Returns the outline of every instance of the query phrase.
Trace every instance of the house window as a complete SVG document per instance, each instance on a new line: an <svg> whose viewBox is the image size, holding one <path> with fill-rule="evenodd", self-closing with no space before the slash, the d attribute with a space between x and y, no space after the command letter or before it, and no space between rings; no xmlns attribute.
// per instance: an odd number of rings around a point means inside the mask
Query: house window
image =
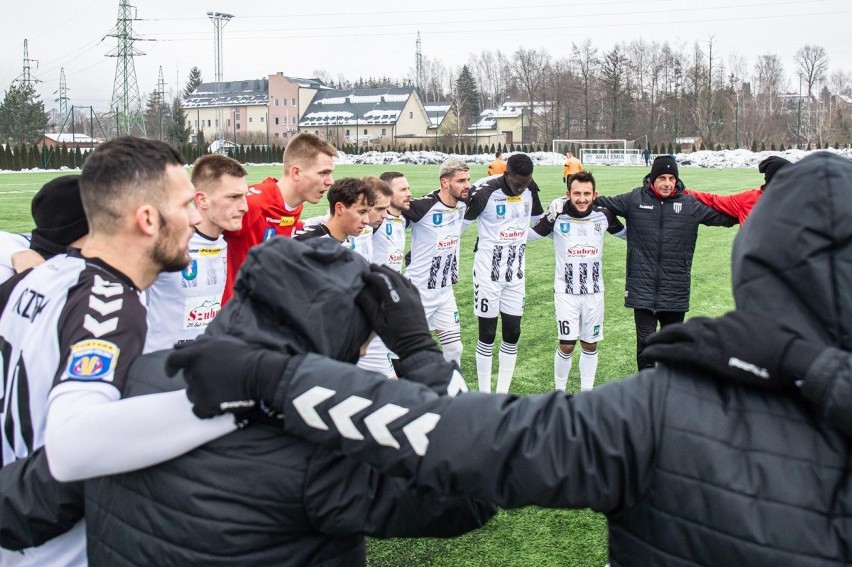
<svg viewBox="0 0 852 567"><path fill-rule="evenodd" d="M287 98L283 98L282 100L283 106L287 106L288 102Z"/></svg>
<svg viewBox="0 0 852 567"><path fill-rule="evenodd" d="M274 133L274 138L279 138L279 133L275 132L277 133Z"/></svg>
<svg viewBox="0 0 852 567"><path fill-rule="evenodd" d="M215 125L218 129L219 126L219 122L217 118L215 121Z"/></svg>
<svg viewBox="0 0 852 567"><path fill-rule="evenodd" d="M227 127L230 127L231 125L231 120L229 119L227 119L227 124L226 122Z"/></svg>
<svg viewBox="0 0 852 567"><path fill-rule="evenodd" d="M238 122L236 125L236 130L240 130L241 128L241 126Z"/></svg>
<svg viewBox="0 0 852 567"><path fill-rule="evenodd" d="M195 128L197 129L199 124L198 120L195 120Z"/></svg>
<svg viewBox="0 0 852 567"><path fill-rule="evenodd" d="M295 106L294 107L297 105L296 98L292 98L291 101L291 106Z"/></svg>
<svg viewBox="0 0 852 567"><path fill-rule="evenodd" d="M240 111L238 108L235 112L235 118L236 120L240 120Z"/></svg>
<svg viewBox="0 0 852 567"><path fill-rule="evenodd" d="M297 120L295 116L294 116L292 117L291 118L291 124L293 125L297 124Z"/></svg>
<svg viewBox="0 0 852 567"><path fill-rule="evenodd" d="M382 136L386 136L386 128L382 128L381 133Z"/></svg>
<svg viewBox="0 0 852 567"><path fill-rule="evenodd" d="M348 129L345 130L345 135L348 136L350 136L350 130Z"/></svg>
<svg viewBox="0 0 852 567"><path fill-rule="evenodd" d="M249 117L248 121L250 122L248 123L252 123L253 121L253 117Z"/></svg>
<svg viewBox="0 0 852 567"><path fill-rule="evenodd" d="M279 119L280 121L279 117L275 117L274 119L274 123L275 125L279 125Z"/></svg>
<svg viewBox="0 0 852 567"><path fill-rule="evenodd" d="M261 116L260 118L260 122L263 123L265 122L265 116Z"/></svg>
<svg viewBox="0 0 852 567"><path fill-rule="evenodd" d="M319 135L319 130L315 130L315 135L319 136L317 135Z"/></svg>
<svg viewBox="0 0 852 567"><path fill-rule="evenodd" d="M363 130L363 134L366 135L368 134L368 130L366 128Z"/></svg>
<svg viewBox="0 0 852 567"><path fill-rule="evenodd" d="M410 111L409 114L409 119L413 119L413 111Z"/></svg>
<svg viewBox="0 0 852 567"><path fill-rule="evenodd" d="M278 107L279 105L279 99L275 98L274 101L274 106Z"/></svg>
<svg viewBox="0 0 852 567"><path fill-rule="evenodd" d="M207 122L207 126L210 127L211 125L211 120L208 119Z"/></svg>

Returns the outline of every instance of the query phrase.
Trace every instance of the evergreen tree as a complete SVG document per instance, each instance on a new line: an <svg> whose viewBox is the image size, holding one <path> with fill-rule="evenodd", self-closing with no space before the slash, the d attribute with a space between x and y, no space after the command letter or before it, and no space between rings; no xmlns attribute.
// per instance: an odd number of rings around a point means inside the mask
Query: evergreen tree
<svg viewBox="0 0 852 567"><path fill-rule="evenodd" d="M476 123L480 114L479 91L476 81L467 65L464 65L461 70L455 82L454 96L456 108L459 119L460 130L465 131L469 125Z"/></svg>
<svg viewBox="0 0 852 567"><path fill-rule="evenodd" d="M159 92L155 90L149 94L146 102L146 106L143 117L146 131L149 137L153 139L166 139L167 131L160 132L161 126L165 128L164 124L168 116L164 118L163 114L167 115L169 111L160 100Z"/></svg>
<svg viewBox="0 0 852 567"><path fill-rule="evenodd" d="M771 142L770 146L770 150L772 151L776 151L776 147L774 143L775 142Z"/></svg>
<svg viewBox="0 0 852 567"><path fill-rule="evenodd" d="M188 97L195 89L203 83L203 81L200 69L196 66L193 66L190 71L188 79L183 92L184 98Z"/></svg>
<svg viewBox="0 0 852 567"><path fill-rule="evenodd" d="M181 102L180 97L175 97L172 103L171 110L171 117L167 120L169 121L168 132L168 141L175 145L179 145L188 142L191 134L191 130L187 122L186 114Z"/></svg>
<svg viewBox="0 0 852 567"><path fill-rule="evenodd" d="M786 151L783 143L781 143L779 147L779 151Z"/></svg>
<svg viewBox="0 0 852 567"><path fill-rule="evenodd" d="M3 101L0 105L0 138L7 143L28 144L35 143L39 137L46 130L49 120L44 108L44 104L32 85L18 84L13 83L6 92Z"/></svg>

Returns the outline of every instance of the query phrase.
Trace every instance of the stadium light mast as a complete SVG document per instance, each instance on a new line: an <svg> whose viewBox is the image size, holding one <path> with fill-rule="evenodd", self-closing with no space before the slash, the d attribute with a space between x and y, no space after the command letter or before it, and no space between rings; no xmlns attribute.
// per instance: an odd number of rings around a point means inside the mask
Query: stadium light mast
<svg viewBox="0 0 852 567"><path fill-rule="evenodd" d="M217 84L216 88L218 96L216 116L217 116L217 152L221 153L224 147L224 112L222 104L223 84L223 61L222 38L222 31L225 26L234 16L231 14L219 12L207 12L208 18L213 22L214 28L214 46L215 80ZM236 145L236 136L234 142Z"/></svg>

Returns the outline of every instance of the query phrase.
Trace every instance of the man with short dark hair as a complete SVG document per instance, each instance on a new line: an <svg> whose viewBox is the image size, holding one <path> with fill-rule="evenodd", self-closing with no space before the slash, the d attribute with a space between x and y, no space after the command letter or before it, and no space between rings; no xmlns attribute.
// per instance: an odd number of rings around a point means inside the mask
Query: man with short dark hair
<svg viewBox="0 0 852 567"><path fill-rule="evenodd" d="M499 354L498 377L495 392L508 393L515 367L525 299L525 253L527 236L531 221L536 221L543 213L536 186L532 178L534 166L528 155L517 153L508 158L506 171L501 175L496 175L477 181L471 191L465 216L466 225L477 219L478 238L476 243L473 274L474 296L474 312L478 319L479 331L476 353L478 383L480 391L491 392L493 349L497 330L498 314L502 322L502 338Z"/></svg>
<svg viewBox="0 0 852 567"><path fill-rule="evenodd" d="M692 262L700 224L711 226L734 226L736 219L716 211L684 193L684 186L678 176L678 167L674 158L668 155L655 158L649 174L645 176L642 186L617 196L599 196L595 202L628 221L625 306L633 309L636 332L636 355L638 369L650 368L654 365L641 353L648 336L660 327L683 321L689 308Z"/></svg>
<svg viewBox="0 0 852 567"><path fill-rule="evenodd" d="M230 297L234 280L250 248L277 235L291 236L298 225L304 202L318 203L333 182L334 159L338 151L327 141L311 133L300 133L288 142L283 155L283 175L281 179L267 178L260 183L250 186L247 200L249 209L239 230L224 232L228 245L228 276L222 302L223 306Z"/></svg>
<svg viewBox="0 0 852 567"><path fill-rule="evenodd" d="M306 240L319 237L330 237L351 249L355 248L353 238L359 235L368 225L370 218L370 212L375 202L374 194L362 179L354 178L343 178L334 183L329 190L327 196L329 202L330 214L329 218L323 223L312 225L294 237L298 240Z"/></svg>
<svg viewBox="0 0 852 567"><path fill-rule="evenodd" d="M554 357L554 383L557 390L566 391L576 344L578 337L581 344L579 363L581 392L591 390L594 385L598 361L597 343L603 339L604 301L604 284L602 254L605 232L625 240L627 230L607 208L593 205L597 195L594 176L588 172L580 172L569 176L567 194L551 203L545 216L529 233L528 242L549 236L553 239L555 259L554 300L559 344Z"/></svg>

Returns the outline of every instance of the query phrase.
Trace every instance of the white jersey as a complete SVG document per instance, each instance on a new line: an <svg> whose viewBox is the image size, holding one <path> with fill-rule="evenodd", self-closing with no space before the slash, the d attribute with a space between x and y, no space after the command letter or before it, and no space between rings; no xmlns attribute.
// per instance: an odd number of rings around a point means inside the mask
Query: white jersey
<svg viewBox="0 0 852 567"><path fill-rule="evenodd" d="M0 284L13 276L16 272L12 264L12 255L23 250L29 249L30 240L25 235L6 232L0 232Z"/></svg>
<svg viewBox="0 0 852 567"><path fill-rule="evenodd" d="M373 262L374 248L373 240L374 232L373 228L369 226L365 226L363 230L356 236L348 236L344 243L349 249L363 257L369 262Z"/></svg>
<svg viewBox="0 0 852 567"><path fill-rule="evenodd" d="M412 201L410 208L402 214L411 224L411 261L406 270L406 275L419 290L450 289L458 280L458 253L466 204L460 201L454 206L445 205L438 196L438 190Z"/></svg>
<svg viewBox="0 0 852 567"><path fill-rule="evenodd" d="M160 273L153 286L146 291L148 311L147 319L148 329L144 353L171 348L177 343L195 340L201 334L220 310L227 270L227 244L223 236L211 238L196 231L189 241L190 266L179 272Z"/></svg>
<svg viewBox="0 0 852 567"><path fill-rule="evenodd" d="M477 278L488 281L509 283L524 279L525 263L525 249L531 218L540 216L543 212L539 198L537 186L528 188L519 195L514 195L506 184L504 175L498 175L478 180L471 192L465 217L466 221L478 220L478 236L476 248L474 272Z"/></svg>
<svg viewBox="0 0 852 567"><path fill-rule="evenodd" d="M602 271L602 261L603 239L606 232L619 236L624 234L625 228L612 212L603 207L595 207L585 216L580 217L565 196L552 201L546 216L532 229L540 236L549 236L553 237L556 265L554 283L554 293L577 294L600 293L604 291L604 281Z"/></svg>
<svg viewBox="0 0 852 567"><path fill-rule="evenodd" d="M401 273L403 269L406 241L406 222L402 216L395 216L388 213L382 224L375 232L373 236L373 263L387 266Z"/></svg>
<svg viewBox="0 0 852 567"><path fill-rule="evenodd" d="M83 259L76 250L66 255L59 255L32 270L10 288L4 288L0 294L0 333L4 363L4 403L0 414L3 463L8 463L25 457L43 445L48 403L52 391L62 389L106 389L116 400L120 398L129 366L142 349L145 335L145 312L139 292L127 278L96 259ZM78 524L75 528L37 548L32 548L14 557L16 565L85 565L85 530Z"/></svg>

